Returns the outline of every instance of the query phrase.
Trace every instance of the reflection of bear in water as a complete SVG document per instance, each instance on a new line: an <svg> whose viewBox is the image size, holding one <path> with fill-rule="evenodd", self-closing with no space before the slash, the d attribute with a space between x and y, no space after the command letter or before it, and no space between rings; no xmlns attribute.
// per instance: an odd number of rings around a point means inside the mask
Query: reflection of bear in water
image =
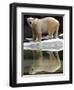
<svg viewBox="0 0 74 90"><path fill-rule="evenodd" d="M35 51L33 51L33 62L29 69L29 74L43 74L50 73L54 73L58 70L60 69L61 65L61 63L58 52L49 52L51 51L47 52L44 52L45 55L47 55L45 59L43 53L40 49L39 51L37 50Z"/></svg>
<svg viewBox="0 0 74 90"><path fill-rule="evenodd" d="M36 40L41 41L42 34L44 33L48 33L49 37L49 39L52 39L53 37L57 38L58 36L59 25L59 21L52 17L46 17L41 19L29 17L28 19L27 17L27 22L32 29L33 38L34 42Z"/></svg>

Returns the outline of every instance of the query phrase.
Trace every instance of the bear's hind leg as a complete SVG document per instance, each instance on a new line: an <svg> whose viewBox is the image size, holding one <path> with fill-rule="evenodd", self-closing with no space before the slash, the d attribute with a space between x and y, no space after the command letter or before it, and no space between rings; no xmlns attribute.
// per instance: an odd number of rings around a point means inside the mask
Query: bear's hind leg
<svg viewBox="0 0 74 90"><path fill-rule="evenodd" d="M54 38L58 38L58 30L56 30L54 37Z"/></svg>
<svg viewBox="0 0 74 90"><path fill-rule="evenodd" d="M48 31L49 37L49 39L53 39L53 34L49 32Z"/></svg>
<svg viewBox="0 0 74 90"><path fill-rule="evenodd" d="M59 23L55 28L55 33L54 37L57 38L58 38L58 34L59 28Z"/></svg>

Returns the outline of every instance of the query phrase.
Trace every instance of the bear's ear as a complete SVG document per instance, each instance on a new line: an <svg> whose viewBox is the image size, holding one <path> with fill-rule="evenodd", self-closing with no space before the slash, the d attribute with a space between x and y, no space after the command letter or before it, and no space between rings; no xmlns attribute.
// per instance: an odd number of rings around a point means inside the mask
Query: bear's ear
<svg viewBox="0 0 74 90"><path fill-rule="evenodd" d="M33 17L29 17L29 19L35 19Z"/></svg>
<svg viewBox="0 0 74 90"><path fill-rule="evenodd" d="M29 17L28 16L27 21L33 21L34 19L35 18Z"/></svg>

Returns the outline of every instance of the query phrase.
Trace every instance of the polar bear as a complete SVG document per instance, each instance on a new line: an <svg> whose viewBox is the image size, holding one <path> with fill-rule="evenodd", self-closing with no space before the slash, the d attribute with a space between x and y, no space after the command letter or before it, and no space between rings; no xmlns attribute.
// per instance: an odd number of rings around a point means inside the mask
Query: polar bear
<svg viewBox="0 0 74 90"><path fill-rule="evenodd" d="M35 41L36 40L41 41L42 34L44 33L48 33L50 39L54 38L53 37L57 38L58 37L59 25L60 25L58 20L52 17L46 17L39 19L40 18L35 18L29 17L28 19L27 17L27 22L30 27L31 27L32 31L33 40Z"/></svg>

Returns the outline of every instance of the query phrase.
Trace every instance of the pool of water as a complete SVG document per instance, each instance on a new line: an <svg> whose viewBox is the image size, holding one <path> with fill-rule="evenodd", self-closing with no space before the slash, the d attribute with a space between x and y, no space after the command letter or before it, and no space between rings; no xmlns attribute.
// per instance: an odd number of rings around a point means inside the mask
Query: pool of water
<svg viewBox="0 0 74 90"><path fill-rule="evenodd" d="M63 50L61 51L51 52L53 51L48 51L34 50L24 50L23 54L24 58L22 60L22 75L29 75L44 74L55 74L60 73L58 74L63 73Z"/></svg>

